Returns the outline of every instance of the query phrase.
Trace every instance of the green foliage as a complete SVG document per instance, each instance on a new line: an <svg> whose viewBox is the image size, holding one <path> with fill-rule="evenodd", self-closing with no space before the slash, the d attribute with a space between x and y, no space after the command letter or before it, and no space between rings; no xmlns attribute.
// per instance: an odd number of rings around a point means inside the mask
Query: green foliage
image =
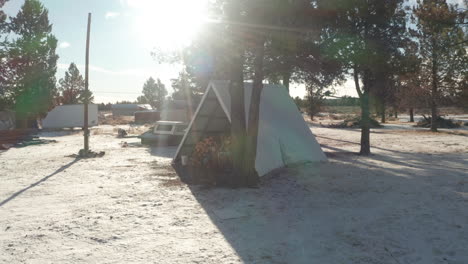
<svg viewBox="0 0 468 264"><path fill-rule="evenodd" d="M206 87L202 88L192 81L189 74L185 72L180 72L178 79L171 79L172 87L174 91L172 95L172 100L182 100L190 102L198 102L200 101Z"/></svg>
<svg viewBox="0 0 468 264"><path fill-rule="evenodd" d="M7 17L3 10L0 9L0 23L3 23L6 19ZM3 8L4 4L8 1L6 0L0 0L0 8Z"/></svg>
<svg viewBox="0 0 468 264"><path fill-rule="evenodd" d="M436 107L442 97L455 96L462 97L464 91L468 89L467 84L467 78L468 58L466 46L466 34L463 28L463 24L466 24L466 13L458 11L458 6L449 4L444 0L425 0L423 1L418 1L418 5L413 10L414 15L413 19L417 26L417 30L412 30L412 34L419 41L419 56L422 62L420 69L421 81L420 83L421 87L426 88L426 92L432 96L432 102Z"/></svg>
<svg viewBox="0 0 468 264"><path fill-rule="evenodd" d="M317 8L324 10L331 10L334 14L328 20L324 29L327 37L323 45L323 55L342 64L344 73L353 74L357 92L361 100L361 113L362 117L361 126L361 154L366 155L370 154L370 110L369 97L374 96L381 98L386 97L387 92L393 88L393 75L399 58L403 56L403 48L407 45L406 22L406 15L403 4L405 0L390 0L386 1L376 0L317 0Z"/></svg>
<svg viewBox="0 0 468 264"><path fill-rule="evenodd" d="M37 0L26 0L16 17L11 18L9 29L17 37L10 45L8 52L8 60L7 65L14 74L11 74L8 82L12 91L12 96L14 103L14 107L19 117L24 119L33 118L44 115L53 106L56 93L56 81L55 76L58 57L55 52L57 45L57 39L51 34L52 26L49 22L47 9Z"/></svg>
<svg viewBox="0 0 468 264"><path fill-rule="evenodd" d="M154 80L151 76L146 82L143 87L142 94L143 92L143 96L138 97L137 102L140 103L145 104L149 104L153 107L157 109L161 108L165 99L167 95L168 94L164 84L162 83L160 79Z"/></svg>
<svg viewBox="0 0 468 264"><path fill-rule="evenodd" d="M313 95L309 94L306 98L307 105L306 108L308 114L311 119L313 119L315 115L319 113L322 109L323 105L323 99L321 96Z"/></svg>
<svg viewBox="0 0 468 264"><path fill-rule="evenodd" d="M0 68L0 111L4 110L10 107L13 103L11 96L11 92L9 88L9 78L8 76L10 71L6 64L8 57L8 49L9 43L6 38L7 37L2 34L7 33L8 29L7 16L2 9L7 0L0 0L0 62L2 66Z"/></svg>
<svg viewBox="0 0 468 264"><path fill-rule="evenodd" d="M300 109L306 108L307 104L305 97L304 99L299 97L300 96L297 96L294 98L293 99L295 103L298 108L298 109L302 110Z"/></svg>
<svg viewBox="0 0 468 264"><path fill-rule="evenodd" d="M85 81L83 77L80 73L77 67L74 63L71 63L68 70L65 74L64 78L60 79L59 82L60 85L58 89L60 95L58 99L59 103L64 105L71 104L78 104L83 103L87 100L92 103L92 92L88 91L87 96L85 93Z"/></svg>
<svg viewBox="0 0 468 264"><path fill-rule="evenodd" d="M326 98L332 95L333 91L327 88L327 87L317 83L308 83L310 84L306 86L307 91L306 102L307 102L307 106L306 108L309 115L311 119L323 109Z"/></svg>
<svg viewBox="0 0 468 264"><path fill-rule="evenodd" d="M111 111L112 109L112 105L111 103L107 103L107 104L102 103L98 105L98 110L101 111Z"/></svg>
<svg viewBox="0 0 468 264"><path fill-rule="evenodd" d="M89 104L93 103L94 99L93 93L92 92L88 90L89 91L83 91L79 94L78 98L78 102L84 104Z"/></svg>
<svg viewBox="0 0 468 264"><path fill-rule="evenodd" d="M329 106L358 106L360 105L360 101L359 98L352 97L348 96L343 96L345 97L329 99L324 99L324 105Z"/></svg>
<svg viewBox="0 0 468 264"><path fill-rule="evenodd" d="M149 104L148 99L144 96L139 96L137 99L137 103L140 104Z"/></svg>

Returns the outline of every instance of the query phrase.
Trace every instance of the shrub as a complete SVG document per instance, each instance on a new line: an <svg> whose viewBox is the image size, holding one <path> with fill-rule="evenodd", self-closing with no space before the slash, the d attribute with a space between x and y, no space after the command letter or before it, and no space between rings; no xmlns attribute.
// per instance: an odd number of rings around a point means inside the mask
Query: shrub
<svg viewBox="0 0 468 264"><path fill-rule="evenodd" d="M322 110L323 104L323 99L319 96L308 95L306 98L307 106L306 105L307 113L311 120Z"/></svg>
<svg viewBox="0 0 468 264"><path fill-rule="evenodd" d="M333 124L328 126L328 127L333 128L361 128L361 118L359 115L358 117L350 118L347 119L337 124ZM370 118L370 127L373 128L378 128L382 127L379 122L372 118Z"/></svg>
<svg viewBox="0 0 468 264"><path fill-rule="evenodd" d="M460 123L458 123L454 121L451 119L446 119L440 116L437 119L437 127L440 128L457 128L461 126ZM430 128L431 126L432 121L432 117L427 117L423 115L423 119L416 124L415 126L417 127Z"/></svg>

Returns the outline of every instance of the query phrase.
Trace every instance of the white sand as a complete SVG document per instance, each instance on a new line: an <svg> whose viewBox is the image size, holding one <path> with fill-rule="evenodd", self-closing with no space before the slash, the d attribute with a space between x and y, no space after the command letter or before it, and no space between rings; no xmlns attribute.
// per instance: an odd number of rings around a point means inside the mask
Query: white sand
<svg viewBox="0 0 468 264"><path fill-rule="evenodd" d="M468 263L468 135L436 134L418 131L401 132L389 129L378 129L372 134L373 156L366 158L353 155L348 151L359 151L359 130L312 128L324 149L330 156L329 163L285 170L263 180L261 188L236 190L190 187L180 183L170 166L170 158L176 148L149 149L138 145L138 139L125 140L131 145L124 149L118 144L122 141L110 134L113 128L105 127L92 137L93 149L107 152L103 158L77 161L67 156L78 152L82 142L81 136L52 133L44 135L46 139L56 139L58 143L14 149L0 153L0 263L396 263L458 263Z"/></svg>

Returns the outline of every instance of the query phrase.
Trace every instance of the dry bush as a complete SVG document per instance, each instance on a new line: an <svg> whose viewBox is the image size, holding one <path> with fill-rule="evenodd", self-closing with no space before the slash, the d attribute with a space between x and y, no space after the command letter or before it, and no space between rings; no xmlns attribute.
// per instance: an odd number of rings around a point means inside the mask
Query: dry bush
<svg viewBox="0 0 468 264"><path fill-rule="evenodd" d="M458 128L461 126L460 122L455 122L454 120L450 119L446 119L440 116L439 116L437 120L437 127L440 128ZM432 117L429 117L423 116L424 118L415 125L417 127L430 128L431 126L432 121Z"/></svg>
<svg viewBox="0 0 468 264"><path fill-rule="evenodd" d="M119 116L113 117L112 114L107 113L103 112L100 112L99 115L99 124L104 125L125 125L130 124L134 122L134 117L128 116Z"/></svg>
<svg viewBox="0 0 468 264"><path fill-rule="evenodd" d="M334 128L361 128L361 117L357 116L359 117L355 117L346 119L342 122L335 124L331 124L325 127ZM379 122L374 119L371 118L370 121L370 127L373 128L378 128L382 127Z"/></svg>

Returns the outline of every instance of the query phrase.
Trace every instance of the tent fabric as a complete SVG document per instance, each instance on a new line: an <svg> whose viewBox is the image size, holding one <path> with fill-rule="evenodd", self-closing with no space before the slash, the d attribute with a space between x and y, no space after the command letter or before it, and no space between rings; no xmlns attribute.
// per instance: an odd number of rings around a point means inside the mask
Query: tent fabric
<svg viewBox="0 0 468 264"><path fill-rule="evenodd" d="M256 164L257 173L262 176L275 169L299 163L325 161L326 157L294 102L290 97L285 87L280 85L265 84L261 95ZM178 161L182 155L191 155L197 142L206 137L230 132L231 103L229 89L229 81L211 81L178 149L174 158L174 162ZM244 83L245 94L246 122L248 119L252 89L252 83Z"/></svg>

